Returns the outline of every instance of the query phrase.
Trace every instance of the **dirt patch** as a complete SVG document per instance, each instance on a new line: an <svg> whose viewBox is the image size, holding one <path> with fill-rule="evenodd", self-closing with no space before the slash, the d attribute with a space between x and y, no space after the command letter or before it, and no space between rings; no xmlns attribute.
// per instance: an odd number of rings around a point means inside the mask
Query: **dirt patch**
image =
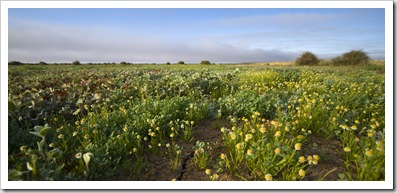
<svg viewBox="0 0 397 193"><path fill-rule="evenodd" d="M307 148L302 149L305 156L312 155L319 155L320 159L317 165L313 165L304 180L317 181L321 180L326 181L334 181L338 180L338 174L345 172L344 159L340 156L338 152L342 149L342 145L340 141L332 139L328 140L322 137L315 135L308 135L308 141L304 144Z"/></svg>
<svg viewBox="0 0 397 193"><path fill-rule="evenodd" d="M216 171L221 153L226 153L226 149L223 145L221 127L227 125L226 121L206 119L197 124L193 132L193 140L189 142L185 142L178 140L175 142L182 148L182 152L179 165L176 169L171 169L170 160L168 156L166 147L160 147L157 153L149 153L143 157L147 165L142 173L137 178L142 181L168 181L172 180L191 181L206 181L210 180L210 176L205 173L205 169L200 170L194 160L194 146L197 141L201 141L213 148L209 152L210 161L206 169L210 169L212 174L218 173L218 180L227 181L239 181L246 180L251 181L264 179L257 179L243 166L237 169L234 174L224 169L220 172ZM334 181L338 180L338 174L345 172L345 168L344 161L338 153L342 148L341 142L337 140L328 140L322 137L313 134L308 136L307 141L303 145L302 152L305 157L312 155L319 155L320 159L317 165L312 165L303 180L312 181ZM129 180L127 176L122 172L118 172L116 180Z"/></svg>

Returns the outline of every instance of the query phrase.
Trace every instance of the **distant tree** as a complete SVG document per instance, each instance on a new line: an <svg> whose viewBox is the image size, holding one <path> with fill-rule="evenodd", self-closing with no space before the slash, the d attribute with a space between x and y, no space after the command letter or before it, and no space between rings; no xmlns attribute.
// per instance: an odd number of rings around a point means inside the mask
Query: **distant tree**
<svg viewBox="0 0 397 193"><path fill-rule="evenodd" d="M42 61L41 61L37 64L42 65L47 65L47 63Z"/></svg>
<svg viewBox="0 0 397 193"><path fill-rule="evenodd" d="M124 61L120 62L121 65L128 65L128 63Z"/></svg>
<svg viewBox="0 0 397 193"><path fill-rule="evenodd" d="M170 65L171 63L170 62L166 62L166 65Z"/></svg>
<svg viewBox="0 0 397 193"><path fill-rule="evenodd" d="M350 51L345 53L341 56L332 59L332 63L335 65L368 65L369 63L370 58L369 57L364 51L360 50L352 50Z"/></svg>
<svg viewBox="0 0 397 193"><path fill-rule="evenodd" d="M185 64L184 61L178 61L177 65L178 64Z"/></svg>
<svg viewBox="0 0 397 193"><path fill-rule="evenodd" d="M18 61L12 61L7 64L9 65L23 65L23 63Z"/></svg>
<svg viewBox="0 0 397 193"><path fill-rule="evenodd" d="M75 65L81 65L81 63L77 60L75 61L73 61L72 64Z"/></svg>
<svg viewBox="0 0 397 193"><path fill-rule="evenodd" d="M211 62L207 60L202 60L200 63L200 64L209 65L211 64Z"/></svg>
<svg viewBox="0 0 397 193"><path fill-rule="evenodd" d="M295 64L298 65L316 65L320 62L316 55L310 52L307 51L305 52L296 59Z"/></svg>

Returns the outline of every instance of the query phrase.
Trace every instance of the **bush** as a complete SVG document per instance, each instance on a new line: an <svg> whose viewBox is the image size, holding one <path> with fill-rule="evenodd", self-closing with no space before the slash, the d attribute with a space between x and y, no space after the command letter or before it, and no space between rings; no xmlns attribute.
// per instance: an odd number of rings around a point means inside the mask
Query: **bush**
<svg viewBox="0 0 397 193"><path fill-rule="evenodd" d="M200 64L209 65L211 64L211 62L207 60L204 60L200 62Z"/></svg>
<svg viewBox="0 0 397 193"><path fill-rule="evenodd" d="M323 66L327 66L332 65L332 61L330 60L325 60L321 59L320 58L319 63L318 65Z"/></svg>
<svg viewBox="0 0 397 193"><path fill-rule="evenodd" d="M12 61L7 64L9 65L23 65L23 63L18 61Z"/></svg>
<svg viewBox="0 0 397 193"><path fill-rule="evenodd" d="M318 65L318 64L320 61L315 54L314 54L310 52L304 52L300 57L296 59L295 63L297 64L295 65Z"/></svg>
<svg viewBox="0 0 397 193"><path fill-rule="evenodd" d="M352 50L352 51L344 53L343 55L332 59L332 63L335 65L368 65L369 63L370 58L369 57L366 53L361 50Z"/></svg>
<svg viewBox="0 0 397 193"><path fill-rule="evenodd" d="M75 65L81 65L81 63L77 60L75 61L73 61L72 64Z"/></svg>
<svg viewBox="0 0 397 193"><path fill-rule="evenodd" d="M176 64L185 64L184 61L180 61Z"/></svg>

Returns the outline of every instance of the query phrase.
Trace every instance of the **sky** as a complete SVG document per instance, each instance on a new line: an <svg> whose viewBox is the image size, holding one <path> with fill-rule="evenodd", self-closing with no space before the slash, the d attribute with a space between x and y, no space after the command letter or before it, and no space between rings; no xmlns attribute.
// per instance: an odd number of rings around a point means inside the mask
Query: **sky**
<svg viewBox="0 0 397 193"><path fill-rule="evenodd" d="M294 8L151 8L10 8L8 15L8 60L24 62L71 62L77 60L83 63L94 62L106 62L159 63L185 61L185 63L195 63L205 60L218 63L293 61L301 54L306 51L310 51L322 59L330 59L352 50L363 50L373 59L384 59L385 53L385 12L383 8L312 8L308 9Z"/></svg>

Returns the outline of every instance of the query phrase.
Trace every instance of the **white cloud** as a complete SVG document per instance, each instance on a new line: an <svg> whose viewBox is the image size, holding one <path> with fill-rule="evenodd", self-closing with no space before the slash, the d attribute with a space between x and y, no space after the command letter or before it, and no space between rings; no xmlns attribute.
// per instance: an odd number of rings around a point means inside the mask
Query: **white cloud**
<svg viewBox="0 0 397 193"><path fill-rule="evenodd" d="M256 25L260 24L267 25L295 25L310 24L322 22L326 22L340 19L344 17L344 15L329 14L307 13L283 13L275 15L259 15L239 17L217 21L217 23L225 25Z"/></svg>
<svg viewBox="0 0 397 193"><path fill-rule="evenodd" d="M263 61L270 61L293 60L297 54L289 52L284 52L270 48L266 50L263 49L237 46L226 42L220 37L191 39L183 41L172 39L162 39L151 36L145 36L132 34L122 33L115 29L89 26L87 27L78 27L22 21L9 24L9 61L15 60L25 62L36 62L40 61L51 62L70 62L74 60L78 60L82 62L118 62L122 61L135 62L175 62L181 60L188 62L198 62L205 59L215 62L240 62Z"/></svg>

